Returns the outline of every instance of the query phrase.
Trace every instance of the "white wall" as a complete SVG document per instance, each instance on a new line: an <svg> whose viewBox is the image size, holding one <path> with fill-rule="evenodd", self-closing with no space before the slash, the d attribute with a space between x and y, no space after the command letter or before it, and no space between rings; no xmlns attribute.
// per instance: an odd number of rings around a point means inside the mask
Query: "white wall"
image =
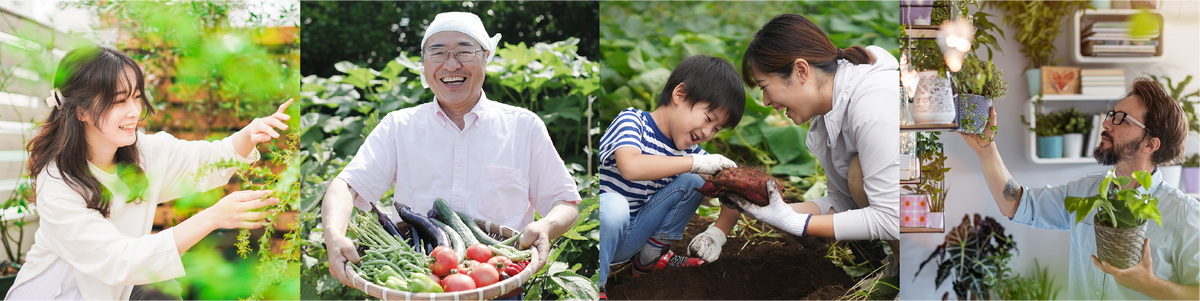
<svg viewBox="0 0 1200 301"><path fill-rule="evenodd" d="M946 205L946 228L958 226L964 215L977 213L997 219L1015 239L1019 253L1013 257L1011 269L1027 276L1036 258L1043 265L1049 265L1051 274L1061 287L1060 298L1065 298L1069 250L1069 232L1036 229L1011 222L1000 213L986 186L977 157L956 133L942 133L942 138L948 158L947 165L953 168L946 176L950 187ZM1028 61L1020 52L1020 47L1015 38L1016 28L1005 27L1007 41L1001 40L1003 52L993 59L1005 72L1004 78L1009 82L1008 96L994 104L997 111L1000 130L995 138L1002 158L1015 179L1022 185L1034 187L1064 184L1083 175L1108 170L1097 164L1033 164L1028 155L1028 131L1020 122L1020 116L1025 112L1029 94L1023 70ZM1181 79L1190 74L1196 76L1188 91L1195 90L1200 79L1200 3L1193 1L1166 1L1160 10L1165 20L1164 41L1166 61L1154 64L1078 64L1071 59L1070 30L1070 18L1064 18L1062 24L1063 32L1055 42L1058 50L1057 57L1066 59L1058 65L1081 66L1087 68L1125 68L1128 82L1133 76L1148 72L1158 75L1164 72L1174 79ZM950 297L954 298L949 279L935 292L933 288L937 267L931 263L914 279L918 266L944 240L945 234L903 234L901 238L901 292L898 298L904 300L940 299L943 293L950 292ZM994 16L989 19L999 24L1004 13L993 9L985 9ZM1194 136L1189 142L1188 153L1195 153L1199 147Z"/></svg>

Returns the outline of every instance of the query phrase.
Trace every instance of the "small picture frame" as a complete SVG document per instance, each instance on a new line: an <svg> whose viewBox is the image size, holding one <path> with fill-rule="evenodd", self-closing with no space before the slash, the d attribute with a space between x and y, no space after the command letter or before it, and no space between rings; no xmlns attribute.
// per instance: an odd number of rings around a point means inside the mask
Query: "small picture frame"
<svg viewBox="0 0 1200 301"><path fill-rule="evenodd" d="M1043 66L1041 71L1042 75L1042 81L1041 90L1043 94L1079 94L1080 88L1080 67L1061 67Z"/></svg>

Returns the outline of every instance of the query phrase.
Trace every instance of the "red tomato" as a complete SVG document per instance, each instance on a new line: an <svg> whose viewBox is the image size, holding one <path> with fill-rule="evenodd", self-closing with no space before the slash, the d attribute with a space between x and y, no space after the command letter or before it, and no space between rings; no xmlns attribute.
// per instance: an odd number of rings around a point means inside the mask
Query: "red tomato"
<svg viewBox="0 0 1200 301"><path fill-rule="evenodd" d="M492 251L485 245L481 243L478 243L467 248L466 252L467 258L480 262L487 262L492 256Z"/></svg>
<svg viewBox="0 0 1200 301"><path fill-rule="evenodd" d="M465 291L466 290L475 289L476 287L474 280L469 276L460 273L448 275L442 280L443 289L447 292Z"/></svg>
<svg viewBox="0 0 1200 301"><path fill-rule="evenodd" d="M462 263L457 266L458 272L464 274L470 274L470 272L478 266L480 265L477 261L473 260L466 260L466 261Z"/></svg>
<svg viewBox="0 0 1200 301"><path fill-rule="evenodd" d="M426 275L435 282L440 284L441 283L441 279L440 277L436 275L430 274L431 275Z"/></svg>
<svg viewBox="0 0 1200 301"><path fill-rule="evenodd" d="M431 255L434 259L434 261L430 263L430 268L435 275L444 275L448 274L450 270L455 268L459 259L455 253L451 248L444 246L440 246L435 248Z"/></svg>
<svg viewBox="0 0 1200 301"><path fill-rule="evenodd" d="M495 265L498 263L501 265L497 267L500 268L506 267L510 264L512 264L512 261L508 258L504 256L500 255L497 255L487 260L488 265Z"/></svg>
<svg viewBox="0 0 1200 301"><path fill-rule="evenodd" d="M483 287L490 285L499 281L499 276L498 272L494 266L485 264L482 264L475 267L472 272L471 275L475 283L476 287Z"/></svg>

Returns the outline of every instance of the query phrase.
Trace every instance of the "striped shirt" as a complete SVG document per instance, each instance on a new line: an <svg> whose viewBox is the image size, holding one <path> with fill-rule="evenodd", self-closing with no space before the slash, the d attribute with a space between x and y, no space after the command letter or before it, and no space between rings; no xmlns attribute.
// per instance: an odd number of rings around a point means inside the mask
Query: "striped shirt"
<svg viewBox="0 0 1200 301"><path fill-rule="evenodd" d="M654 194L675 179L677 175L651 181L629 181L621 176L617 167L616 157L612 155L616 149L623 147L633 147L639 149L644 154L662 156L677 156L702 155L707 153L696 144L684 150L677 150L672 139L660 131L649 112L627 107L617 116L607 129L600 142L600 159L599 178L602 193L617 193L623 196L629 202L630 216L635 216L650 196Z"/></svg>

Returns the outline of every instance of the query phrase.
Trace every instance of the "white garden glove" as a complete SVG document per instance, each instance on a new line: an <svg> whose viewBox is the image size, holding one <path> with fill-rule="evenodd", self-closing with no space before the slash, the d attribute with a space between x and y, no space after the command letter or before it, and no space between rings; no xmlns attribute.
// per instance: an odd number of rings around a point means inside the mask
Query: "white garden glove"
<svg viewBox="0 0 1200 301"><path fill-rule="evenodd" d="M722 230L711 224L707 230L694 237L690 243L688 248L689 256L695 255L706 262L713 262L717 260L726 241L726 235Z"/></svg>
<svg viewBox="0 0 1200 301"><path fill-rule="evenodd" d="M770 200L767 206L759 207L749 202L734 194L729 194L728 197L741 204L742 213L753 217L776 228L801 237L806 236L807 225L811 217L811 214L804 214L795 212L790 205L784 202L775 184L775 181L768 181L767 186Z"/></svg>
<svg viewBox="0 0 1200 301"><path fill-rule="evenodd" d="M722 155L718 154L709 154L707 155L694 155L690 157L694 160L693 161L690 173L703 174L715 174L726 168L738 167L736 163Z"/></svg>

